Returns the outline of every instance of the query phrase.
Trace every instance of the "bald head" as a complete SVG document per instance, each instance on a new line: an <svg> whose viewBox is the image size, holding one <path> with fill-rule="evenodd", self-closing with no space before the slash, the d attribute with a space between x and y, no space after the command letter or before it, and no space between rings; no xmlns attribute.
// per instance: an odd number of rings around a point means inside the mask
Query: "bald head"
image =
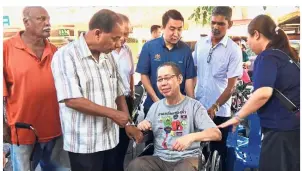
<svg viewBox="0 0 302 171"><path fill-rule="evenodd" d="M28 19L31 15L31 13L36 12L38 10L42 10L46 11L45 8L44 8L41 6L28 6L24 8L22 13L23 15L23 19L26 18Z"/></svg>
<svg viewBox="0 0 302 171"><path fill-rule="evenodd" d="M23 9L23 22L25 27L25 31L30 34L33 35L40 37L46 38L50 36L50 21L49 23L50 18L46 9L40 6L28 6Z"/></svg>

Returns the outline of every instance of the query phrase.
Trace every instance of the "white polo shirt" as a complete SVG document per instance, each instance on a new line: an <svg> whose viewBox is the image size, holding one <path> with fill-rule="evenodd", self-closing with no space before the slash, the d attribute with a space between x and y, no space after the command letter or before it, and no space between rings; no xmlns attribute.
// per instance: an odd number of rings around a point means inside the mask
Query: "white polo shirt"
<svg viewBox="0 0 302 171"><path fill-rule="evenodd" d="M125 94L128 95L130 94L130 75L133 75L134 73L134 67L133 58L131 50L128 45L124 44L121 49L119 53L116 50L112 51L112 54L118 66L118 69L125 86L126 91Z"/></svg>

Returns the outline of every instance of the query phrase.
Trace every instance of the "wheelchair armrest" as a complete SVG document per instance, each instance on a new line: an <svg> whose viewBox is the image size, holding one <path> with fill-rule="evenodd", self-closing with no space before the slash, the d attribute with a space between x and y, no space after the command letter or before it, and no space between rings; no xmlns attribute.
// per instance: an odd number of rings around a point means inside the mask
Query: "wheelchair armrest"
<svg viewBox="0 0 302 171"><path fill-rule="evenodd" d="M200 147L201 151L204 147L209 147L209 143L211 142L200 142Z"/></svg>
<svg viewBox="0 0 302 171"><path fill-rule="evenodd" d="M144 137L142 142L144 143L148 141L149 139L149 134L152 134L152 131L150 130L146 131L142 131Z"/></svg>

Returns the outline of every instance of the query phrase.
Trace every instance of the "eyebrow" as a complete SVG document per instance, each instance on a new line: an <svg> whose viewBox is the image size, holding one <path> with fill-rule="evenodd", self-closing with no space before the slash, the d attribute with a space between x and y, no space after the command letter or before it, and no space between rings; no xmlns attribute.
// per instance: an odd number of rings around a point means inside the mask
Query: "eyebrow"
<svg viewBox="0 0 302 171"><path fill-rule="evenodd" d="M183 28L183 26L179 27L170 26L169 28L180 29L178 28Z"/></svg>
<svg viewBox="0 0 302 171"><path fill-rule="evenodd" d="M169 74L158 76L158 78L161 77L167 76L176 75L172 73L173 74Z"/></svg>

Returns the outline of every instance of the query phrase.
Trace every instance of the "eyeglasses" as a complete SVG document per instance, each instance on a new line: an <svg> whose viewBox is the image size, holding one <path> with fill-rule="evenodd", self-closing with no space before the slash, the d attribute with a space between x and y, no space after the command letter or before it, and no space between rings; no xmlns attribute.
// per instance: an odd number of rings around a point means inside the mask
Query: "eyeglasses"
<svg viewBox="0 0 302 171"><path fill-rule="evenodd" d="M171 79L175 76L176 76L174 73L173 75L167 76L163 78L158 78L157 81L158 83L162 83L164 80L169 81Z"/></svg>
<svg viewBox="0 0 302 171"><path fill-rule="evenodd" d="M227 24L224 22L219 22L211 21L211 25L216 25L217 24L219 26L225 26Z"/></svg>
<svg viewBox="0 0 302 171"><path fill-rule="evenodd" d="M215 47L211 47L210 52L209 50L209 54L207 58L207 63L211 63L209 62L211 61L213 52L216 47L215 45Z"/></svg>

